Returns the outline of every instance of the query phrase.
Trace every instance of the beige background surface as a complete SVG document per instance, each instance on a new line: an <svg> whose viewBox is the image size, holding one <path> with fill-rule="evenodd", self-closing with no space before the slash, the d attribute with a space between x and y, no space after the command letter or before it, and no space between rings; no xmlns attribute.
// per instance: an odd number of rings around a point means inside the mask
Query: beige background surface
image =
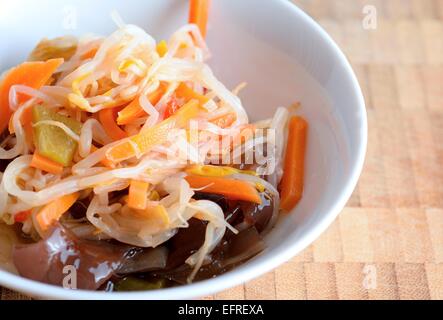
<svg viewBox="0 0 443 320"><path fill-rule="evenodd" d="M258 279L207 298L212 299L443 299L443 0L296 0L298 4L319 22L341 46L349 58L358 76L366 98L369 122L369 144L365 167L358 186L348 204L334 224L312 245L292 260ZM363 7L368 4L375 5L378 15L378 29L369 31L362 28ZM0 299L27 299L22 295L0 287Z"/></svg>

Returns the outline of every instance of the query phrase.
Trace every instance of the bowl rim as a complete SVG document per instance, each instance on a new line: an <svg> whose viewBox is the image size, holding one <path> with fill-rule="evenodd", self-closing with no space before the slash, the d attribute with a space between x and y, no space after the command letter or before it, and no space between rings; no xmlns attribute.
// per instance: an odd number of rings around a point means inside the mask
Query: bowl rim
<svg viewBox="0 0 443 320"><path fill-rule="evenodd" d="M287 10L292 10L299 18L312 27L338 58L341 65L350 79L352 86L352 90L356 96L358 103L356 107L361 117L360 138L357 158L351 170L350 177L346 182L341 193L331 208L312 229L297 242L287 247L261 263L233 270L214 278L187 285L150 291L128 292L112 292L81 290L72 290L27 279L0 269L0 285L37 298L54 299L105 299L109 300L130 299L134 300L145 299L158 299L162 300L173 299L192 299L215 293L246 282L258 277L274 269L289 260L308 246L326 230L342 210L355 188L362 171L367 147L367 137L368 133L367 114L364 98L356 76L347 58L337 44L319 24L293 2L285 0L274 0L282 5L286 6Z"/></svg>

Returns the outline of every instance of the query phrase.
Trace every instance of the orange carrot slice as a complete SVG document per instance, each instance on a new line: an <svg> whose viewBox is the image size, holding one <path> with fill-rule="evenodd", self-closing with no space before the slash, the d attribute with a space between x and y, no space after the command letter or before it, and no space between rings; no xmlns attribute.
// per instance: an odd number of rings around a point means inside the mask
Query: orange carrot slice
<svg viewBox="0 0 443 320"><path fill-rule="evenodd" d="M205 38L206 33L208 17L209 7L209 0L190 0L189 15L189 23L193 23L197 25L199 28L201 33Z"/></svg>
<svg viewBox="0 0 443 320"><path fill-rule="evenodd" d="M25 222L32 213L32 210L28 210L24 211L21 211L14 215L14 220L16 223L18 222L22 223Z"/></svg>
<svg viewBox="0 0 443 320"><path fill-rule="evenodd" d="M290 119L289 125L288 138L284 166L284 171L280 185L280 198L281 196L280 207L287 212L293 209L301 198L303 191L304 167L308 124L303 118L296 116Z"/></svg>
<svg viewBox="0 0 443 320"><path fill-rule="evenodd" d="M136 97L132 102L118 113L117 124L122 125L129 124L133 121L141 117L146 116L146 113L140 105L138 97ZM159 88L153 92L148 96L148 100L150 101L152 105L156 105L166 91L166 84L160 84Z"/></svg>
<svg viewBox="0 0 443 320"><path fill-rule="evenodd" d="M93 48L83 54L81 57L83 59L92 59L94 57L98 50L98 48Z"/></svg>
<svg viewBox="0 0 443 320"><path fill-rule="evenodd" d="M62 215L69 210L69 209L75 202L79 198L79 193L75 193L63 196L47 204L36 214L35 219L38 225L39 230L43 233L46 233L49 229L55 222L59 220Z"/></svg>
<svg viewBox="0 0 443 320"><path fill-rule="evenodd" d="M102 165L106 167L111 169L116 167L115 166L111 161L110 162L107 158L103 158L100 162ZM99 149L96 146L92 145L91 146L91 153L96 151Z"/></svg>
<svg viewBox="0 0 443 320"><path fill-rule="evenodd" d="M105 109L102 109L99 113L99 120L103 126L104 130L105 130L109 137L115 141L123 139L127 137L128 137L127 133L118 126L116 122L117 114L117 109L115 108L109 108Z"/></svg>
<svg viewBox="0 0 443 320"><path fill-rule="evenodd" d="M29 146L33 145L33 135L34 137L33 130L34 132L32 125L32 108L27 108L27 109L23 111L20 121L22 126L23 126L25 137L26 142ZM13 119L12 115L11 115L9 123L9 129L10 134L14 134L15 132L12 119Z"/></svg>
<svg viewBox="0 0 443 320"><path fill-rule="evenodd" d="M142 210L146 209L147 204L148 196L149 183L142 181L132 180L130 184L128 198L128 205L130 208Z"/></svg>
<svg viewBox="0 0 443 320"><path fill-rule="evenodd" d="M167 103L164 115L164 119L166 119L173 115L177 110L181 108L181 106L176 99L183 99L185 103L189 102L190 100L194 99L198 100L201 105L205 104L209 99L203 95L199 94L190 88L186 84L182 83L177 87L175 92L175 96L171 97Z"/></svg>
<svg viewBox="0 0 443 320"><path fill-rule="evenodd" d="M30 165L32 167L43 170L44 171L55 174L61 174L63 171L63 165L59 163L40 155L39 153L35 152L33 155Z"/></svg>
<svg viewBox="0 0 443 320"><path fill-rule="evenodd" d="M137 155L140 156L150 151L153 146L164 144L167 140L168 134L171 129L185 126L189 121L191 119L197 116L200 110L198 100L191 100L177 111L175 115L140 133L131 137L123 143L119 144L108 150L106 157L114 163L118 163L124 160L128 159Z"/></svg>
<svg viewBox="0 0 443 320"><path fill-rule="evenodd" d="M182 98L187 102L191 100L192 99L196 99L201 103L199 104L203 105L208 102L209 99L207 97L196 92L185 84L186 83L181 83L177 88L175 92L176 97L178 98Z"/></svg>
<svg viewBox="0 0 443 320"><path fill-rule="evenodd" d="M167 103L165 110L164 117L164 119L166 119L173 115L181 106L179 105L177 100L175 97L171 97Z"/></svg>
<svg viewBox="0 0 443 320"><path fill-rule="evenodd" d="M12 113L9 104L9 91L12 86L18 84L25 85L37 89L46 84L58 67L63 63L64 59L51 59L44 62L36 61L38 62L25 62L8 71L0 83L0 132L3 132L8 126L9 120ZM18 95L18 101L21 103L25 102L29 97L25 95Z"/></svg>
<svg viewBox="0 0 443 320"><path fill-rule="evenodd" d="M192 188L201 189L199 192L211 193L223 195L229 199L234 200L241 200L261 204L261 199L255 187L248 182L239 180L222 178L216 177L209 177L194 175L190 175L185 177L186 181L189 183Z"/></svg>
<svg viewBox="0 0 443 320"><path fill-rule="evenodd" d="M32 123L32 108L28 108L24 110L21 116L20 123L24 126ZM15 132L12 119L14 118L11 115L9 122L9 131L11 134L15 133Z"/></svg>

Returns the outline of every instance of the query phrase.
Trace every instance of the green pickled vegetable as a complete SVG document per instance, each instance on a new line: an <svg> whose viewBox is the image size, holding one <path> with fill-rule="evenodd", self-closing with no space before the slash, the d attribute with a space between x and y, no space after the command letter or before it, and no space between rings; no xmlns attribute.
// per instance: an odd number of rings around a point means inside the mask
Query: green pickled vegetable
<svg viewBox="0 0 443 320"><path fill-rule="evenodd" d="M74 55L77 49L78 40L73 36L65 36L52 39L45 39L41 40L31 53L28 59L30 61L45 61L49 59L56 58L64 58L66 62Z"/></svg>
<svg viewBox="0 0 443 320"><path fill-rule="evenodd" d="M37 151L42 155L65 166L70 166L77 147L78 143L64 132L61 128L47 124L41 124L34 127L34 137ZM33 124L46 120L58 121L64 124L77 134L80 134L81 126L80 122L72 118L59 114L52 110L42 105L36 105L32 111L32 118Z"/></svg>
<svg viewBox="0 0 443 320"><path fill-rule="evenodd" d="M129 276L124 278L115 284L114 289L116 291L138 291L151 290L160 289L165 286L165 279L155 279L151 281L141 279L134 277Z"/></svg>

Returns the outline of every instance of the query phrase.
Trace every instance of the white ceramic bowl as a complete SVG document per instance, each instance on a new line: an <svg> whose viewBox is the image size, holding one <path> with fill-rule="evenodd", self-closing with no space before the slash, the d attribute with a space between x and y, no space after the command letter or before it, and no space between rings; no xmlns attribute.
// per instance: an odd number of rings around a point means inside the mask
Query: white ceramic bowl
<svg viewBox="0 0 443 320"><path fill-rule="evenodd" d="M266 273L293 257L316 239L333 221L344 206L356 185L364 160L367 138L367 121L363 97L354 73L342 52L320 26L293 4L285 0L225 0L213 1L209 21L208 43L213 55L210 64L216 74L230 89L243 80L249 85L241 94L243 103L253 120L271 116L276 107L298 101L302 103L300 112L310 123L307 158L305 190L303 198L294 211L281 219L266 240L268 247L263 253L232 271L213 279L179 287L153 291L126 293L111 293L64 289L31 281L0 270L0 284L36 297L70 299L171 299L194 298L210 294L245 282ZM16 0L0 2L0 71L24 60L39 39L69 34L80 35L91 32L107 35L116 29L108 14L116 8L126 23L138 24L158 39L167 37L187 20L187 1L177 0L125 0L69 1L47 0L36 1Z"/></svg>

